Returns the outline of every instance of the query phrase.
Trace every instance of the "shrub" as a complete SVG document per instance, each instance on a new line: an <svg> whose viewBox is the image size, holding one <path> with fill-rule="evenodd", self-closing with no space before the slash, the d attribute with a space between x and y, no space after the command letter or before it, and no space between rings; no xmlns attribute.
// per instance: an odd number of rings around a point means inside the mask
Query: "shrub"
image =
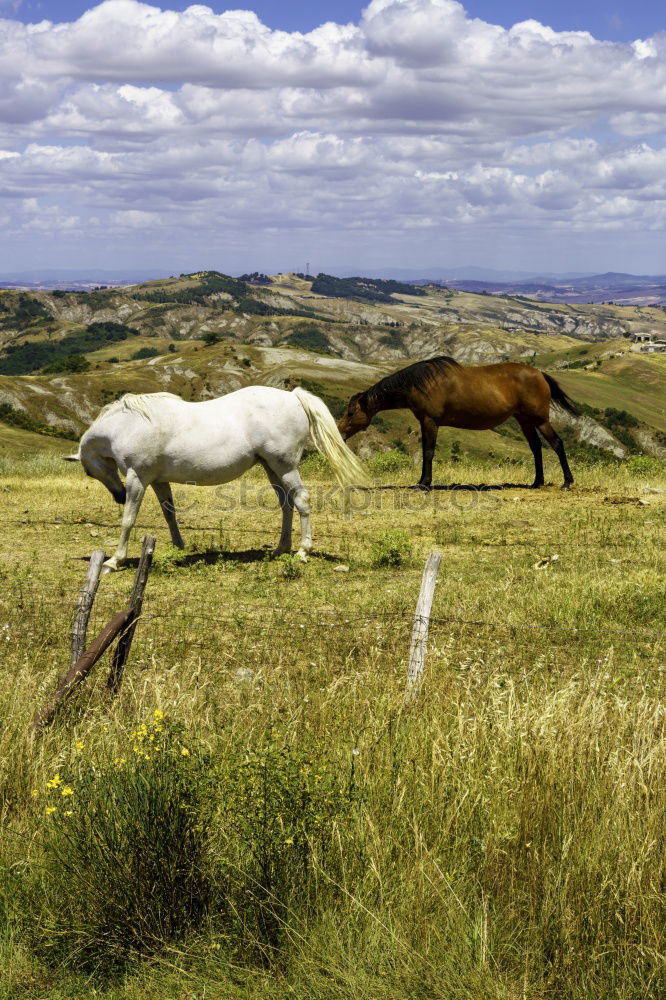
<svg viewBox="0 0 666 1000"><path fill-rule="evenodd" d="M410 562L413 554L412 544L409 535L404 530L397 529L384 532L375 538L371 547L371 561L373 566L379 568L383 567L398 568L404 566Z"/></svg>
<svg viewBox="0 0 666 1000"><path fill-rule="evenodd" d="M311 478L316 478L330 474L330 466L326 458L318 452L314 451L307 454L301 463L300 470L302 477L306 481Z"/></svg>
<svg viewBox="0 0 666 1000"><path fill-rule="evenodd" d="M412 463L409 454L404 451L393 448L393 449L379 453L373 456L369 463L370 469L374 472L380 473L385 472L394 472L406 468Z"/></svg>
<svg viewBox="0 0 666 1000"><path fill-rule="evenodd" d="M105 974L121 969L132 957L152 954L202 923L209 907L213 886L208 856L204 783L205 758L186 743L179 727L167 724L158 710L149 724L141 725L129 735L125 755L112 757L103 751L89 755L83 746L79 756L50 779L44 789L35 790L35 801L42 815L40 864L34 874L30 905L37 918L34 927L37 948L55 960Z"/></svg>
<svg viewBox="0 0 666 1000"><path fill-rule="evenodd" d="M649 477L663 473L664 469L664 464L660 459L645 455L633 456L627 463L627 469L633 474L641 476Z"/></svg>
<svg viewBox="0 0 666 1000"><path fill-rule="evenodd" d="M302 574L302 562L298 556L294 554L283 553L278 560L281 566L281 574L284 579L288 580L292 580L300 578Z"/></svg>

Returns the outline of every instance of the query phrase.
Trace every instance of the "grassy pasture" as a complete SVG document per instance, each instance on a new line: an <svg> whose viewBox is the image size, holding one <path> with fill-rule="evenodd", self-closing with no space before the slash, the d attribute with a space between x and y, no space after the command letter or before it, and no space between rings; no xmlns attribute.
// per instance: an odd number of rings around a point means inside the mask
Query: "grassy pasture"
<svg viewBox="0 0 666 1000"><path fill-rule="evenodd" d="M652 998L666 990L664 861L666 472L654 461L574 467L575 489L563 494L555 458L546 456L546 477L555 484L535 493L520 487L533 478L529 456L502 466L476 458L436 464L437 482L515 486L500 490L458 489L419 494L401 488L416 480L410 460L395 452L369 462L378 488L346 498L335 492L322 462L308 458L303 471L312 495L315 553L307 565L265 558L278 536L278 512L258 473L222 490L184 487L175 490L188 551L175 553L153 496L145 498L131 552L135 565L142 530L158 534L157 557L122 693L113 703L105 695L106 658L51 729L35 738L29 722L66 666L72 613L91 549L111 546L117 537L117 510L102 487L49 455L0 467L4 519L0 558L0 811L0 998L281 998L466 998ZM402 710L411 623L424 557L435 546L443 555L422 697L414 707ZM91 625L91 635L125 604L134 576L130 570L103 578Z"/></svg>

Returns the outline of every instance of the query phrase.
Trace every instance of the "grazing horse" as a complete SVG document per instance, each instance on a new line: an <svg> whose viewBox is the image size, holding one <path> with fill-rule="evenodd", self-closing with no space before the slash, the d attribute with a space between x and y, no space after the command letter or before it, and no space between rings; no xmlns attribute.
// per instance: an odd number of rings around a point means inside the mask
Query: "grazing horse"
<svg viewBox="0 0 666 1000"><path fill-rule="evenodd" d="M301 536L299 555L304 561L312 547L309 499L297 468L309 440L329 461L340 484L363 484L368 479L359 461L343 442L330 411L320 399L299 387L290 392L267 386L250 386L221 397L201 402L188 402L170 393L127 395L105 407L81 439L78 454L66 457L71 461L80 461L87 474L99 480L124 507L121 535L116 553L105 562L106 571L115 570L126 559L128 540L147 487L151 485L160 503L175 547L185 547L176 519L170 483L194 483L200 485L218 485L232 481L260 462L278 498L282 511L282 532L273 556L290 550L294 505L300 514ZM118 471L126 476L124 486Z"/></svg>
<svg viewBox="0 0 666 1000"><path fill-rule="evenodd" d="M573 480L562 441L548 420L551 401L573 414L578 414L576 407L553 378L531 366L517 363L501 363L482 366L462 366L452 358L441 356L413 364L381 380L363 392L353 395L338 425L344 440L366 428L377 413L389 409L409 408L420 423L422 438L422 470L418 488L428 489L432 482L432 463L439 426L449 426L473 430L492 429L513 416L517 419L533 454L535 466L535 478L532 488L543 486L544 480L540 433L557 454L564 474L563 489L568 489Z"/></svg>

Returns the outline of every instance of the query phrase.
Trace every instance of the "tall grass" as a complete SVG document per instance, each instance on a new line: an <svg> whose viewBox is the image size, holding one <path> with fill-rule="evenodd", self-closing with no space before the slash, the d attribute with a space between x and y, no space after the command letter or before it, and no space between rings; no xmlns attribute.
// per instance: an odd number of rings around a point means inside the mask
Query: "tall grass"
<svg viewBox="0 0 666 1000"><path fill-rule="evenodd" d="M0 997L89 997L93 990L120 1000L160 997L355 998L646 1000L666 992L666 937L664 637L664 496L663 473L587 468L575 493L514 491L499 495L390 493L350 521L339 508L314 512L322 552L293 577L248 546L274 541L276 513L238 510L225 516L225 552L215 557L220 515L205 499L187 512L188 559L167 559L151 581L121 697L107 701L102 665L49 731L33 737L29 721L67 663L68 627L85 566L72 556L91 550L107 501L79 480L13 481L9 495L21 516L8 524L0 609L0 919ZM444 550L422 696L408 711L403 706L406 658L423 557L434 544ZM133 579L129 572L102 581L91 632L124 603ZM29 562L31 518L48 541L48 559ZM506 478L505 472L463 461L464 482ZM58 527L42 513L66 501L73 517ZM555 553L560 559L536 570L540 557ZM148 505L144 518L152 528L159 513Z"/></svg>

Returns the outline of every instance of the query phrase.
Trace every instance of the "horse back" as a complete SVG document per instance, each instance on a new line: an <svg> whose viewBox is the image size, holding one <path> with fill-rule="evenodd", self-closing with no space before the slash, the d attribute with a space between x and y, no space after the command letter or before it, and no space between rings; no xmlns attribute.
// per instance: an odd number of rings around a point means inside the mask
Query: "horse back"
<svg viewBox="0 0 666 1000"><path fill-rule="evenodd" d="M532 366L511 362L477 366L453 366L426 387L414 390L411 395L410 404L417 418L429 417L439 424L471 429L490 429L512 416L525 414L548 417L550 390L542 373Z"/></svg>

